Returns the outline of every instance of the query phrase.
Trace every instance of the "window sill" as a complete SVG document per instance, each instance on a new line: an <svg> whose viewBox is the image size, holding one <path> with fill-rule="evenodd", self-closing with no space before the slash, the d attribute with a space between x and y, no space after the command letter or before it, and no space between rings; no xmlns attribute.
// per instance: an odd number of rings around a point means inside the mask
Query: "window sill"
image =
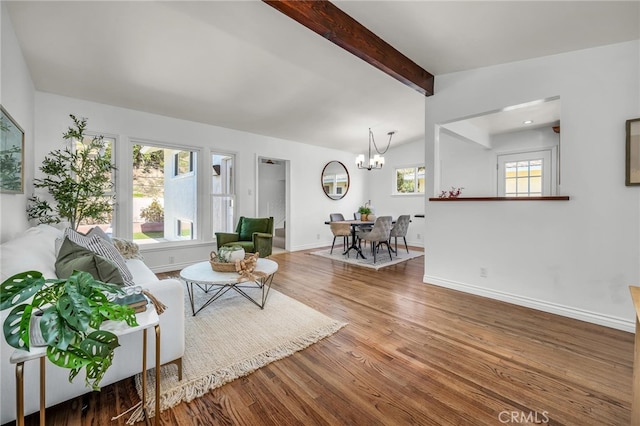
<svg viewBox="0 0 640 426"><path fill-rule="evenodd" d="M394 197L406 197L415 196L419 196L423 197L425 195L424 192L419 192L421 193L392 193L391 196Z"/></svg>
<svg viewBox="0 0 640 426"><path fill-rule="evenodd" d="M429 198L429 201L443 201L447 202L456 201L567 201L571 198L568 196L538 196L536 197L468 197L446 198Z"/></svg>

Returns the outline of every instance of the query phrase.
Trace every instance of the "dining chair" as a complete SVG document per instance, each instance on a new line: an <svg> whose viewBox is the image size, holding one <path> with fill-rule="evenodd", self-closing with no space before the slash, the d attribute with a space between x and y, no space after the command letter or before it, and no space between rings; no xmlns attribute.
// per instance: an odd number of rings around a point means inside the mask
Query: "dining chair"
<svg viewBox="0 0 640 426"><path fill-rule="evenodd" d="M343 237L343 251L345 251L349 245L349 238L351 235L351 226L349 223L337 221L330 221L330 228L334 236L330 252L331 255L332 253L337 236L338 237Z"/></svg>
<svg viewBox="0 0 640 426"><path fill-rule="evenodd" d="M410 215L402 215L398 217L395 223L391 229L390 234L390 238L395 238L395 248L394 252L395 252L397 256L397 242L399 237L403 238L405 246L408 254L409 252L408 246L406 240L406 236L408 228L410 221Z"/></svg>
<svg viewBox="0 0 640 426"><path fill-rule="evenodd" d="M391 249L389 243L391 227L392 227L392 216L379 216L375 221L372 229L368 231L359 230L357 235L361 242L362 240L370 242L374 259L374 265L376 262L376 257L378 249L382 244L386 245L389 253L389 257L391 258Z"/></svg>
<svg viewBox="0 0 640 426"><path fill-rule="evenodd" d="M330 216L330 222L339 221L343 221L345 220L344 217L342 213L331 213Z"/></svg>

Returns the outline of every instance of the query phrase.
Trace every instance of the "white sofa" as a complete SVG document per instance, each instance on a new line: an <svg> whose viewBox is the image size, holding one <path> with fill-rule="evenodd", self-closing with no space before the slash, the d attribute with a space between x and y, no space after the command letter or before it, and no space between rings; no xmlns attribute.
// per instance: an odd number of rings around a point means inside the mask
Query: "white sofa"
<svg viewBox="0 0 640 426"><path fill-rule="evenodd" d="M161 365L174 362L180 366L185 347L184 340L184 292L182 284L177 280L172 279L158 280L154 273L139 259L129 259L126 264L132 273L135 283L147 289L169 308L160 317L161 351ZM41 225L29 229L17 238L0 245L0 273L2 281L18 273L31 270L40 271L47 278L55 278L55 240L62 235L62 231L48 225ZM142 332L120 337L121 346L116 349L113 363L100 384L104 386L137 374L142 370ZM84 372L80 373L71 384L68 380L69 369L60 368L47 361L46 366L46 407L51 406L92 391L85 386ZM16 419L16 408L15 365L8 362L15 349L9 346L2 335L0 357L0 394L1 400L0 425ZM24 367L25 415L38 411L39 365L38 361L27 361ZM149 368L155 366L155 334L152 329L147 335L147 364ZM0 318L3 324L10 309L1 312Z"/></svg>

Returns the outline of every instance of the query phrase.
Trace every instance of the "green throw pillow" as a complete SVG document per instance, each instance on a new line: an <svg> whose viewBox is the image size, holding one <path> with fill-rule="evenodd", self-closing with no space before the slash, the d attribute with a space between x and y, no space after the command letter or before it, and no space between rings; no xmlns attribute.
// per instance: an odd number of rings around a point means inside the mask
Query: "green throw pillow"
<svg viewBox="0 0 640 426"><path fill-rule="evenodd" d="M65 238L60 249L55 265L58 278L65 279L72 275L74 270L89 272L95 279L103 282L123 285L124 281L118 267L111 261Z"/></svg>
<svg viewBox="0 0 640 426"><path fill-rule="evenodd" d="M251 241L254 232L267 232L269 224L269 218L244 218L242 222L241 227L239 234L239 239L242 241Z"/></svg>

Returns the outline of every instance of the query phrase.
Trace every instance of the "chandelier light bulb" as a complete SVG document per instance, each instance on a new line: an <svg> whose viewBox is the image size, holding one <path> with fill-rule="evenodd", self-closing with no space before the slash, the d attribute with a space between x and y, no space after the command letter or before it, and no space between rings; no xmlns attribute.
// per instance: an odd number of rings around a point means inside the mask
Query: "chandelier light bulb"
<svg viewBox="0 0 640 426"><path fill-rule="evenodd" d="M383 154L389 149L392 137L395 132L388 132L389 140L386 149L382 152L379 151L375 143L373 133L370 128L369 131L368 163L365 163L365 155L361 154L356 157L356 166L360 169L368 169L366 170L381 169L385 162L384 157L380 156ZM372 150L371 149L372 143L377 153L372 158L371 154Z"/></svg>

